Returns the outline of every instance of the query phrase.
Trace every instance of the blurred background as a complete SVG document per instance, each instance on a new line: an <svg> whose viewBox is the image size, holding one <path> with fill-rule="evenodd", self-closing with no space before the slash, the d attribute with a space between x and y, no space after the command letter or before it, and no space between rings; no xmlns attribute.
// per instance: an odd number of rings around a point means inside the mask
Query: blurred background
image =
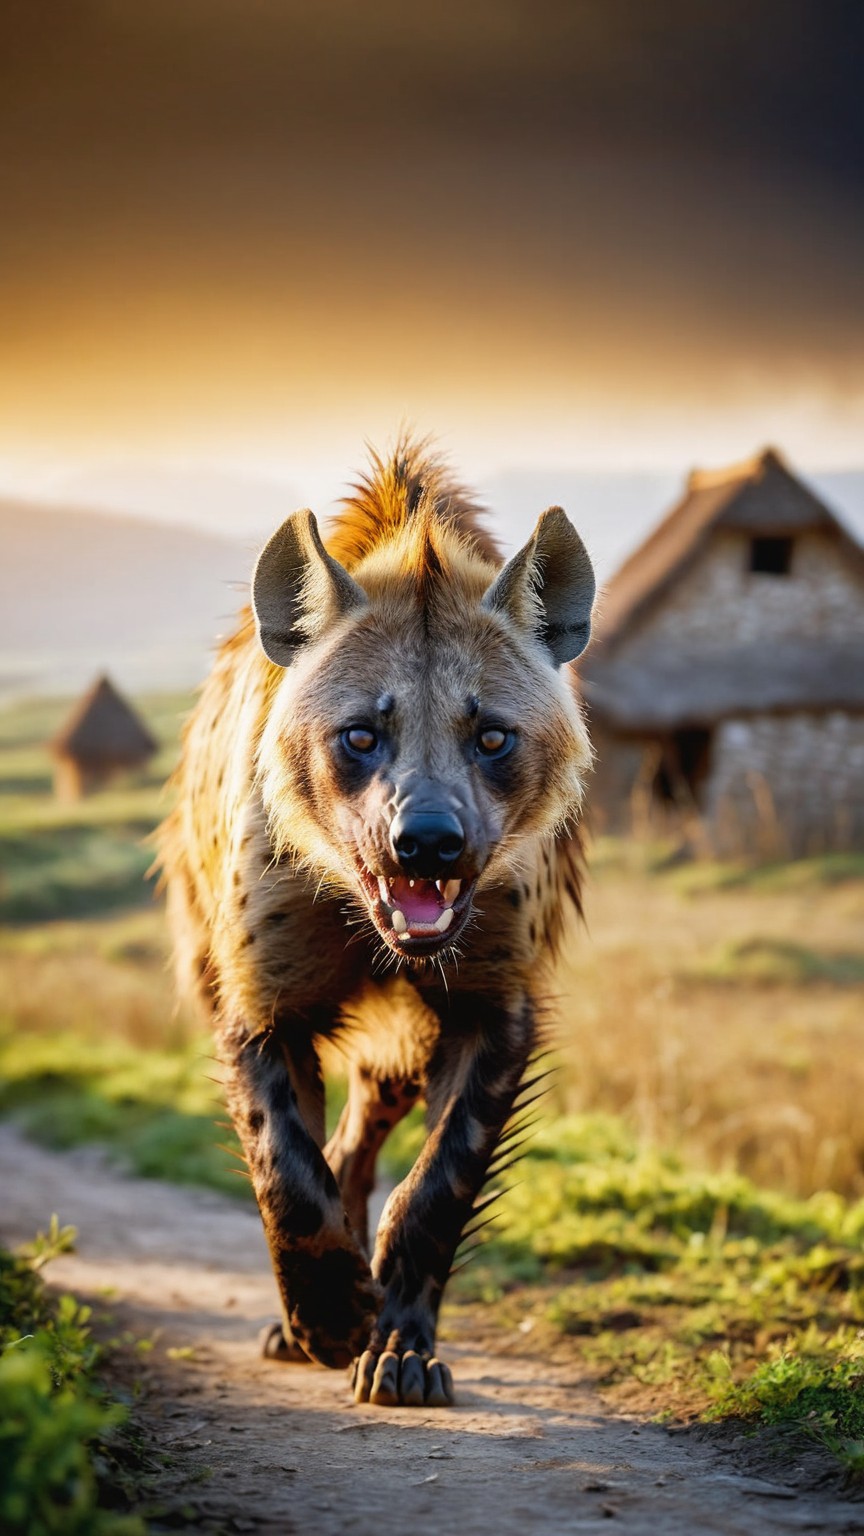
<svg viewBox="0 0 864 1536"><path fill-rule="evenodd" d="M0 1000L5 1111L57 1146L92 1140L115 1147L138 1171L235 1187L215 1141L196 1025L173 1010L163 919L143 880L183 717L218 634L230 628L260 542L297 505L327 515L372 443L384 448L405 422L433 434L485 500L505 549L524 537L545 505L563 503L585 537L607 590L582 678L600 751L590 816L589 933L574 938L561 971L563 1069L550 1101L574 1165L657 1152L716 1192L690 1221L724 1239L749 1199L709 1180L741 1176L799 1202L828 1189L841 1204L864 1196L864 949L864 91L864 9L857 0L653 0L442 0L425 8L383 0L95 0L40 6L6 0L0 56ZM621 1224L618 1174L608 1185L608 1231L589 1265L642 1262ZM640 1198L663 1185L655 1165Z"/></svg>
<svg viewBox="0 0 864 1536"><path fill-rule="evenodd" d="M435 435L487 498L504 539L516 541L548 501L563 502L580 523L604 577L653 525L693 465L719 466L776 445L860 531L864 526L863 268L861 6L841 0L721 0L708 8L677 0L476 0L423 7L346 1L92 0L37 8L9 0L0 68L0 335L1 687L83 686L111 643L123 687L195 682L214 620L231 613L255 545L286 511L307 503L324 514L363 457L365 440L385 445L403 420Z"/></svg>

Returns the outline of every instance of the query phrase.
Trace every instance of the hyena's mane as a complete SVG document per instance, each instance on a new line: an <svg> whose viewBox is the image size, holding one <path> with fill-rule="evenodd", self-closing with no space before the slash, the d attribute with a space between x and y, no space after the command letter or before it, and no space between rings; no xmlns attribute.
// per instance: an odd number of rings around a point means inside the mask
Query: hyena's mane
<svg viewBox="0 0 864 1536"><path fill-rule="evenodd" d="M500 550L483 524L484 509L472 494L456 481L445 458L426 439L418 440L404 434L387 457L369 449L369 469L353 483L326 531L327 551L349 570L375 551L418 529L419 523L434 536L436 527L456 533L461 544L496 566L501 562ZM421 535L421 547L428 542Z"/></svg>

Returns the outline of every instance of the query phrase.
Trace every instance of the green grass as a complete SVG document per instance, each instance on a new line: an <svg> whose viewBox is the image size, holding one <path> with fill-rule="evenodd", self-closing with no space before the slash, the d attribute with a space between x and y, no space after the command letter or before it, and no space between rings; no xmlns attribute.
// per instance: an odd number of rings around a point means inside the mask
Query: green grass
<svg viewBox="0 0 864 1536"><path fill-rule="evenodd" d="M687 973L691 978L734 984L781 985L799 987L823 984L839 987L855 987L864 983L864 952L824 950L789 940L755 937L723 944L689 967Z"/></svg>
<svg viewBox="0 0 864 1536"><path fill-rule="evenodd" d="M800 1340L797 1349L776 1351L739 1385L720 1376L715 1405L706 1417L722 1420L737 1418L766 1425L787 1427L820 1440L845 1469L850 1480L864 1481L864 1339L860 1329L853 1339L841 1328L833 1338L825 1339L816 1331Z"/></svg>
<svg viewBox="0 0 864 1536"><path fill-rule="evenodd" d="M864 1473L861 1442L864 1423L864 1201L851 1202L828 1192L801 1201L759 1188L740 1175L699 1172L670 1155L640 1148L620 1123L596 1116L548 1123L518 1168L518 1185L502 1200L498 1229L457 1280L457 1295L496 1306L504 1321L520 1318L571 1340L606 1388L656 1411L784 1424L792 1431L818 1436L850 1477Z"/></svg>
<svg viewBox="0 0 864 1536"><path fill-rule="evenodd" d="M782 862L698 861L670 870L667 878L683 895L696 895L721 890L745 890L756 893L807 892L864 880L864 853L849 850L824 854Z"/></svg>
<svg viewBox="0 0 864 1536"><path fill-rule="evenodd" d="M143 1050L119 1041L88 1042L73 1034L20 1035L8 1030L0 1033L0 1112L10 1116L33 1138L58 1150L91 1143L103 1145L134 1173L184 1184L203 1185L234 1195L249 1195L248 1180L238 1176L239 1161L218 1143L236 1147L232 1132L216 1124L226 1113L208 1073L217 1074L209 1040L197 1038L158 1049Z"/></svg>
<svg viewBox="0 0 864 1536"><path fill-rule="evenodd" d="M518 1168L515 1185L502 1201L495 1229L453 1285L457 1303L483 1302L506 1318L526 1313L579 1350L606 1388L649 1390L655 1408L786 1422L819 1435L850 1472L858 1472L855 1428L861 1404L860 1331L864 1325L864 1205L827 1192L801 1201L759 1188L738 1174L699 1172L669 1155L640 1148L622 1122L605 1116L553 1118L540 1130ZM214 1123L220 1116L216 1087L204 1077L206 1042L196 1039L161 1050L89 1043L66 1035L8 1036L0 1037L1 1112L10 1113L34 1136L55 1148L98 1142L138 1174L211 1187L249 1200L249 1182L236 1174L236 1160L217 1144L234 1138ZM410 1166L424 1137L420 1113L413 1114L388 1144L385 1171L397 1178ZM782 1400L773 1389L779 1378L802 1387ZM331 1123L342 1105L339 1085L330 1102ZM813 1417L812 1390L821 1383L822 1396Z"/></svg>
<svg viewBox="0 0 864 1536"><path fill-rule="evenodd" d="M787 861L694 859L681 857L679 841L671 838L639 839L602 836L591 842L589 867L596 872L615 872L640 876L649 875L686 897L725 891L742 891L769 894L813 891L864 880L864 853L852 850L826 853Z"/></svg>
<svg viewBox="0 0 864 1536"><path fill-rule="evenodd" d="M10 923L33 923L74 916L96 915L150 899L144 875L154 859L152 851L143 845L143 838L152 830L153 822L138 821L113 827L91 827L71 824L0 833L0 866L4 874L0 905L0 920Z"/></svg>
<svg viewBox="0 0 864 1536"><path fill-rule="evenodd" d="M59 1228L54 1218L49 1234L39 1237L29 1253L16 1256L0 1247L0 1527L7 1536L143 1536L145 1527L139 1519L103 1507L109 1489L97 1479L95 1455L103 1464L112 1457L111 1440L127 1415L121 1405L111 1402L99 1387L96 1374L100 1356L89 1330L90 1311L68 1296L50 1297L37 1272L56 1253L70 1247L74 1232Z"/></svg>

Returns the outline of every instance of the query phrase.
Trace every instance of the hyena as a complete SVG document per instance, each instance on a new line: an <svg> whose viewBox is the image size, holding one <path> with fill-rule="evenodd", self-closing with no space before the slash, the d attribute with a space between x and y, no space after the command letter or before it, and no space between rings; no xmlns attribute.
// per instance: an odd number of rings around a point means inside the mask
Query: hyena
<svg viewBox="0 0 864 1536"><path fill-rule="evenodd" d="M528 543L504 566L475 503L426 446L404 442L354 487L324 544L313 513L299 510L270 538L255 567L251 607L220 652L184 735L176 808L160 830L160 847L181 982L195 990L214 1020L229 1102L264 1225L281 1299L282 1319L264 1345L266 1354L352 1368L358 1402L440 1405L453 1402L452 1373L434 1352L438 1311L457 1248L477 1212L484 1183L508 1157L514 1115L537 1044L547 965L580 894L576 822L591 751L566 669L588 641L595 579L583 543L560 507L543 512ZM429 1134L410 1174L390 1195L371 1248L366 1215L378 1152L389 1132L422 1097ZM322 1060L336 1041L346 1060L350 1097L326 1146Z"/></svg>

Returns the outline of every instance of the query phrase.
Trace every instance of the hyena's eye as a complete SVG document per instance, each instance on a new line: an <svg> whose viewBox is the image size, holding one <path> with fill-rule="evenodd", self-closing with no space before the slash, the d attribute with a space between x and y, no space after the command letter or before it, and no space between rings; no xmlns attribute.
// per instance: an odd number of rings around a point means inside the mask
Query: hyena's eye
<svg viewBox="0 0 864 1536"><path fill-rule="evenodd" d="M488 727L479 733L477 741L477 749L480 755L486 758L500 758L506 755L511 750L515 743L515 733L500 727Z"/></svg>
<svg viewBox="0 0 864 1536"><path fill-rule="evenodd" d="M340 739L346 750L353 756L366 756L373 752L378 744L377 734L366 727L357 725L347 728L341 732Z"/></svg>

